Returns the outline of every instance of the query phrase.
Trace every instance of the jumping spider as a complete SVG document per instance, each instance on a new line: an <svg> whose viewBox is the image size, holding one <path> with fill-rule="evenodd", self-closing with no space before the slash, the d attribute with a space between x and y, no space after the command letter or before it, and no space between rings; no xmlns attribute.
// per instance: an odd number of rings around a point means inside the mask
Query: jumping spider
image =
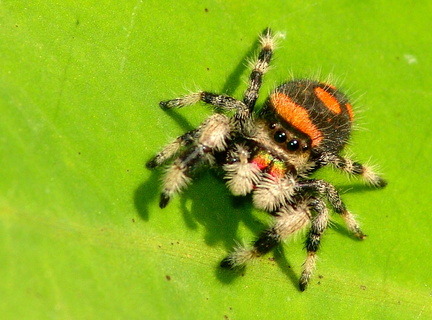
<svg viewBox="0 0 432 320"><path fill-rule="evenodd" d="M307 255L299 282L300 291L305 290L311 278L321 237L328 225L329 217L327 203L343 218L349 230L360 239L366 238L353 215L347 210L334 186L326 181L309 178L319 168L330 165L354 176L360 176L370 185L382 188L387 182L367 166L340 155L350 136L353 119L353 112L346 96L332 85L312 80L295 80L284 83L275 89L257 115L253 112L263 77L269 66L276 40L270 29L266 29L260 38L261 49L249 77L248 87L242 101L226 95L201 91L170 100L159 102L163 109L179 108L201 102L209 104L221 111L232 111L233 115L229 116L221 112L211 115L196 129L188 132L177 138L146 164L149 169L171 162L165 174L159 206L164 209L174 194L181 192L191 181L194 172L198 167L221 168L229 190L236 196L251 194L254 206L269 213L273 218L273 222L250 247L239 247L220 263L221 267L232 269L242 267L250 260L267 253L290 235L309 226L305 244Z"/></svg>

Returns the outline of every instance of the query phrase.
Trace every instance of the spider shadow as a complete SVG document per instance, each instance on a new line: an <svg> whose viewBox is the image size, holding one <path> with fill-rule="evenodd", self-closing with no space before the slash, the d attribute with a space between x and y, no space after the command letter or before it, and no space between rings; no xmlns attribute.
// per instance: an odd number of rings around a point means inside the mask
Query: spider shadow
<svg viewBox="0 0 432 320"><path fill-rule="evenodd" d="M340 191L341 195L348 193L356 193L369 192L373 192L381 189L371 186L367 185L363 183L359 182L355 183L356 182L348 184L340 185L341 186L337 185L335 187Z"/></svg>
<svg viewBox="0 0 432 320"><path fill-rule="evenodd" d="M381 189L379 188L373 187L360 182L353 183L336 186L336 189L341 193L342 199L344 194L355 193L373 192ZM357 237L351 232L347 228L346 224L333 221L331 225L331 229L337 233L343 236L351 239L357 241L364 241ZM335 213L335 218L337 215Z"/></svg>
<svg viewBox="0 0 432 320"><path fill-rule="evenodd" d="M241 84L241 77L246 70L250 69L247 63L244 62L253 60L260 45L259 39L255 39L255 40L243 56L240 61L229 75L221 92L228 95L232 95L235 91Z"/></svg>
<svg viewBox="0 0 432 320"><path fill-rule="evenodd" d="M161 174L160 170L152 170L150 176L147 181L139 185L136 189L134 193L134 205L140 217L145 221L149 221L149 215L148 204L154 202L154 199L159 196L160 192L159 188L154 185L158 185L155 181L159 182L161 179Z"/></svg>
<svg viewBox="0 0 432 320"><path fill-rule="evenodd" d="M292 282L293 286L298 288L299 279L299 275L295 273L286 257L286 255L284 251L284 247L285 246L281 245L275 249L274 252L274 259L279 268L280 268L287 278Z"/></svg>
<svg viewBox="0 0 432 320"><path fill-rule="evenodd" d="M249 197L235 197L230 194L223 181L214 174L204 174L189 187L180 197L180 209L187 227L193 229L204 228L204 240L207 245L212 246L217 246L222 245L226 251L231 251L236 242L242 241L237 235L240 225L243 225L255 234L264 228L263 223L258 222L252 213L253 206Z"/></svg>
<svg viewBox="0 0 432 320"><path fill-rule="evenodd" d="M179 198L179 208L182 214L186 226L190 229L204 228L204 239L206 244L213 246L222 244L227 251L230 251L236 243L242 240L237 235L238 229L240 224L244 225L255 234L261 231L265 226L254 217L252 213L252 202L251 197L235 197L231 195L222 179L214 172L200 172L184 192L174 197L173 201ZM149 221L149 208L159 197L161 191L158 183L164 173L157 169L151 171L151 174L145 182L140 184L135 190L133 198L136 210L143 221ZM173 203L169 203L168 206L173 205Z"/></svg>
<svg viewBox="0 0 432 320"><path fill-rule="evenodd" d="M363 240L357 237L352 233L348 230L346 225L342 223L332 221L331 226L330 225L329 230L331 227L331 231L339 234L343 236L344 237L348 238L351 240L360 242L365 240Z"/></svg>
<svg viewBox="0 0 432 320"><path fill-rule="evenodd" d="M169 113L169 117L173 119L182 129L185 133L194 129L188 121L182 114L178 113L173 110L169 110L168 115Z"/></svg>

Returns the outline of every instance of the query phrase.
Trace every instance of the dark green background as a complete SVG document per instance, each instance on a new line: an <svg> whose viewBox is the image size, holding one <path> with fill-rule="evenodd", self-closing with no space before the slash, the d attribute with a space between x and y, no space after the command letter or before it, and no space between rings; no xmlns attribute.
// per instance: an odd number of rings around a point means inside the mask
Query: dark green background
<svg viewBox="0 0 432 320"><path fill-rule="evenodd" d="M165 1L5 1L0 2L0 297L2 319L303 319L432 319L431 200L431 41L431 1ZM212 110L200 105L170 112L158 109L158 102L198 88L241 96L248 73L244 60L253 57L258 33L268 26L286 35L275 54L272 70L266 75L259 104L273 87L291 76L325 78L331 73L333 81L353 98L358 126L349 149L359 160L377 164L390 183L385 190L376 191L363 187L361 183L325 169L319 176L336 183L350 209L357 214L368 237L363 243L348 236L339 217L325 235L316 273L307 292L298 292L297 281L305 254L300 237L260 260L239 277L218 270L218 263L238 240L252 239L268 220L266 215L251 208L250 204L234 205L222 181L207 173L162 211L157 207L160 172L150 173L143 165L166 142L203 121Z"/></svg>

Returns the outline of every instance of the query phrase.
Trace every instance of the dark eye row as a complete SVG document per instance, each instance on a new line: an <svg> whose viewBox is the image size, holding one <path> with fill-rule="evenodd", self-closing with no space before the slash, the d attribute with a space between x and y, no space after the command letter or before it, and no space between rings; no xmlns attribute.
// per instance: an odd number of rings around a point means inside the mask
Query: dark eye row
<svg viewBox="0 0 432 320"><path fill-rule="evenodd" d="M287 138L286 133L282 131L277 131L274 136L275 141L279 143L283 143L286 142Z"/></svg>
<svg viewBox="0 0 432 320"><path fill-rule="evenodd" d="M285 132L283 131L277 131L274 136L274 140L279 143L284 143L287 141L287 137ZM287 149L291 151L295 151L299 149L300 145L300 143L297 139L293 139L287 142Z"/></svg>

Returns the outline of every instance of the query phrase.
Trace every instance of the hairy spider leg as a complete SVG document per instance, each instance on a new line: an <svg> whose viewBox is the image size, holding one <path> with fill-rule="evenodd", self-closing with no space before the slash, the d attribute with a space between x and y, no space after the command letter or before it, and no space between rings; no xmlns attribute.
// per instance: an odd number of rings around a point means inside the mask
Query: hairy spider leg
<svg viewBox="0 0 432 320"><path fill-rule="evenodd" d="M253 68L249 77L248 87L244 95L243 101L246 105L252 114L254 107L259 95L259 90L261 86L262 82L263 75L267 72L269 65L276 43L276 37L272 33L271 29L267 28L260 37L261 50L256 60L253 64Z"/></svg>
<svg viewBox="0 0 432 320"><path fill-rule="evenodd" d="M207 119L196 131L194 140L185 150L181 151L179 156L167 170L164 177L163 184L163 189L161 194L159 206L164 209L173 195L181 191L191 182L194 171L205 164L212 165L214 161L213 151L223 151L227 146L227 141L230 137L230 119L224 115L220 114L214 114Z"/></svg>
<svg viewBox="0 0 432 320"><path fill-rule="evenodd" d="M233 122L238 131L245 135L249 136L253 134L253 120L250 112L245 103L230 96L222 94L218 94L204 91L200 91L177 98L160 102L160 106L164 109L179 108L195 104L201 101L223 111L235 111L235 114Z"/></svg>
<svg viewBox="0 0 432 320"><path fill-rule="evenodd" d="M247 247L239 246L227 257L220 263L221 267L231 269L242 268L252 259L262 256L270 251L289 236L306 227L311 221L311 216L307 201L304 200L294 205L290 205L288 204L282 207L277 211L273 213L273 225L269 228L261 233L257 240L253 243L252 247Z"/></svg>
<svg viewBox="0 0 432 320"><path fill-rule="evenodd" d="M358 223L355 218L347 209L335 187L329 183L323 180L310 179L297 183L297 187L306 191L309 190L318 193L322 197L328 200L330 204L333 208L344 220L348 228L355 236L361 240L365 239L366 235L362 231Z"/></svg>
<svg viewBox="0 0 432 320"><path fill-rule="evenodd" d="M368 184L378 188L382 188L387 185L387 181L374 172L373 168L369 166L354 161L346 157L341 157L340 155L329 153L323 153L320 157L318 161L319 165L324 166L328 164L332 165L335 168L343 171L351 175L361 176L364 180Z"/></svg>
<svg viewBox="0 0 432 320"><path fill-rule="evenodd" d="M316 214L313 217L311 223L311 227L308 233L305 243L305 247L307 251L307 256L305 261L303 265L303 270L299 282L299 287L301 291L305 290L308 284L311 277L316 264L316 254L319 248L322 234L324 233L328 225L329 215L327 207L323 200L316 198L312 198L309 205Z"/></svg>
<svg viewBox="0 0 432 320"><path fill-rule="evenodd" d="M152 169L162 165L176 156L179 152L181 148L190 145L194 140L198 129L196 129L188 132L176 138L176 139L166 146L157 154L150 160L146 164L146 168Z"/></svg>

